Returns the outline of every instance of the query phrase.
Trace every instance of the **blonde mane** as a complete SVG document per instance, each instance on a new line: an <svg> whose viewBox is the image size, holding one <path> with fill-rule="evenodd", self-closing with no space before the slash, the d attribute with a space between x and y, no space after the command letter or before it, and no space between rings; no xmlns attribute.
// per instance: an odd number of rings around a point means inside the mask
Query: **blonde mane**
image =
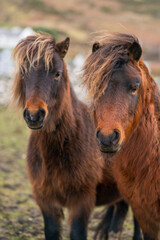
<svg viewBox="0 0 160 240"><path fill-rule="evenodd" d="M54 53L55 49L55 41L54 37L48 34L41 34L37 33L37 34L29 36L26 38L20 41L15 48L13 54L14 59L15 59L19 69L23 72L27 72L32 68L30 67L35 67L35 64L38 64L41 59L44 61L45 65L45 69L48 71L51 66Z"/></svg>
<svg viewBox="0 0 160 240"><path fill-rule="evenodd" d="M87 87L89 93L89 97L92 102L96 103L98 99L102 96L107 87L109 79L110 79L114 70L116 65L120 64L121 62L125 62L129 61L129 52L128 48L130 47L132 43L136 42L139 43L137 38L135 36L121 33L110 33L100 38L98 42L100 47L87 58L83 67L83 77L84 81L83 82Z"/></svg>

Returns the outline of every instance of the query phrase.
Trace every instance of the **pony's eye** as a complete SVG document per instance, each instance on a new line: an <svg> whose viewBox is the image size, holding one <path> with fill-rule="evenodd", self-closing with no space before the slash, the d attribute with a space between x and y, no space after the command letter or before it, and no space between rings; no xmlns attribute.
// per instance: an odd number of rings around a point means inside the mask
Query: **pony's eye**
<svg viewBox="0 0 160 240"><path fill-rule="evenodd" d="M130 88L130 92L132 95L136 94L137 91L139 87L139 85L131 85Z"/></svg>
<svg viewBox="0 0 160 240"><path fill-rule="evenodd" d="M60 76L60 72L56 72L55 74L55 78L59 78Z"/></svg>

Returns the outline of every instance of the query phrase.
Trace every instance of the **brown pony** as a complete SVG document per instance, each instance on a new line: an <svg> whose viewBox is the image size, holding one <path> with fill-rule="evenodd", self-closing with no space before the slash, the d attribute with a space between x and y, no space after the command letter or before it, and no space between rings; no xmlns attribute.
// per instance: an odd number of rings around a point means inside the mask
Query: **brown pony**
<svg viewBox="0 0 160 240"><path fill-rule="evenodd" d="M74 240L85 240L87 235L87 227L88 219L93 208L96 205L106 204L115 202L121 199L117 186L113 178L110 165L105 163L104 156L100 152L98 148L95 136L95 130L90 115L88 107L77 99L69 82L66 66L63 60L69 46L69 37L57 44L52 36L44 34L36 34L26 38L19 43L14 50L14 56L18 66L18 70L13 85L13 100L20 107L24 109L23 115L26 122L31 131L27 153L27 165L29 177L32 184L35 199L41 210L44 218L45 230L45 235L47 240L57 240L61 238L61 227L62 207L68 207L71 225L71 230L70 237ZM127 211L123 212L121 208L126 209L126 206L123 201L117 204L122 216L118 215L121 226ZM108 214L110 220L114 214L112 210L112 214ZM106 240L108 235L108 229L106 232ZM112 223L108 228L112 229Z"/></svg>
<svg viewBox="0 0 160 240"><path fill-rule="evenodd" d="M160 94L157 85L151 76L147 68L141 58L142 50L137 38L131 35L117 33L113 33L101 38L100 41L93 44L92 53L88 58L84 66L84 82L88 88L90 97L92 99L95 122L97 133L97 140L100 150L106 153L113 165L112 170L120 191L125 198L131 205L135 215L142 228L145 239L160 239L160 147Z"/></svg>

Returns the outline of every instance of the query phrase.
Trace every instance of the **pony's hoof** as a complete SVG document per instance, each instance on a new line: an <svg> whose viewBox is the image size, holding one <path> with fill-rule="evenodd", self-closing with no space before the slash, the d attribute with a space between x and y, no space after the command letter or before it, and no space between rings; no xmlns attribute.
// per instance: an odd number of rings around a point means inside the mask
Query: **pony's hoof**
<svg viewBox="0 0 160 240"><path fill-rule="evenodd" d="M121 232L116 232L118 233L112 232L110 232L109 235L108 240L119 240L121 235Z"/></svg>

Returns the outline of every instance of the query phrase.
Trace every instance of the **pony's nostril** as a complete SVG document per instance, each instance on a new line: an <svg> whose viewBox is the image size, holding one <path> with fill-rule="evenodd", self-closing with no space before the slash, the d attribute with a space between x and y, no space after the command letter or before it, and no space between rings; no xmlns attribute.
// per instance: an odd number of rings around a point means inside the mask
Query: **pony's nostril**
<svg viewBox="0 0 160 240"><path fill-rule="evenodd" d="M23 117L25 118L26 117L26 113L27 109L25 109L23 113Z"/></svg>
<svg viewBox="0 0 160 240"><path fill-rule="evenodd" d="M41 120L43 120L45 116L46 113L44 109L40 109L39 112L40 121Z"/></svg>
<svg viewBox="0 0 160 240"><path fill-rule="evenodd" d="M115 129L112 135L112 141L111 139L112 144L116 145L118 142L120 138L120 132L119 131Z"/></svg>
<svg viewBox="0 0 160 240"><path fill-rule="evenodd" d="M25 119L29 119L30 118L30 114L27 108L26 108L23 113L24 120Z"/></svg>
<svg viewBox="0 0 160 240"><path fill-rule="evenodd" d="M98 137L100 132L99 128L96 133L96 137L98 140Z"/></svg>

